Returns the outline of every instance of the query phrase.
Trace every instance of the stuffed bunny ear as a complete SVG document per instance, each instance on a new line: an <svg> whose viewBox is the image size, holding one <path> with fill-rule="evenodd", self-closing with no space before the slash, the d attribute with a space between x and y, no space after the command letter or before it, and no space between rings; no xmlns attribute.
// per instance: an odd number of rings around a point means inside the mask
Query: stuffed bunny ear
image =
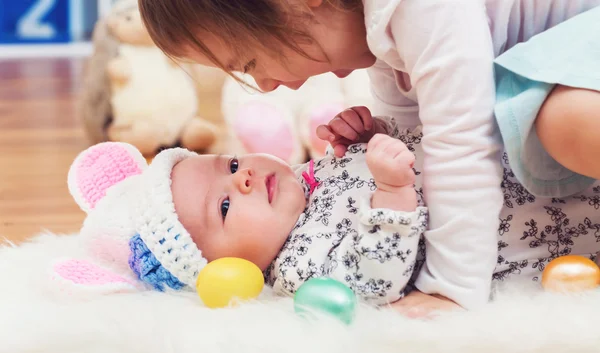
<svg viewBox="0 0 600 353"><path fill-rule="evenodd" d="M147 166L147 162L140 152L132 145L120 142L104 142L95 145L80 153L76 158L70 168L68 175L68 187L71 194L79 206L87 213L95 208L96 203L106 195L106 191L112 186L131 176L141 174Z"/></svg>

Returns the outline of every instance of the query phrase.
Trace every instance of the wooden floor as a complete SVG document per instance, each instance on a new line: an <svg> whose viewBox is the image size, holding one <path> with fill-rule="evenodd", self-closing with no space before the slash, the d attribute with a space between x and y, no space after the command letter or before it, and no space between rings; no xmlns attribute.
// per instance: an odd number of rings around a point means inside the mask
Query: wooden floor
<svg viewBox="0 0 600 353"><path fill-rule="evenodd" d="M0 239L4 237L13 242L19 242L28 237L46 230L56 233L71 233L79 230L84 214L73 201L67 189L67 175L68 169L75 156L88 145L80 122L76 114L75 96L80 86L83 61L62 59L38 59L15 61L0 61Z"/></svg>

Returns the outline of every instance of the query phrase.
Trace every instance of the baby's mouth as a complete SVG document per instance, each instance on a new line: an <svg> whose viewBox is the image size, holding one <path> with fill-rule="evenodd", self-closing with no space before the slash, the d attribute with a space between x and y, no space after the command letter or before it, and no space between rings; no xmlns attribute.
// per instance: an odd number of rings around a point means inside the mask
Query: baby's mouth
<svg viewBox="0 0 600 353"><path fill-rule="evenodd" d="M277 184L277 180L275 175L274 173L267 176L265 181L268 198L268 202L271 204L276 190Z"/></svg>

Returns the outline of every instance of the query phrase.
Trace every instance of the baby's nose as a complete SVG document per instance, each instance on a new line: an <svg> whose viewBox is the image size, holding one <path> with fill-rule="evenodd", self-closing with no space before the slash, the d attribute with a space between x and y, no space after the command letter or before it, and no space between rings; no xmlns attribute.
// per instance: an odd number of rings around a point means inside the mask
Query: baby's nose
<svg viewBox="0 0 600 353"><path fill-rule="evenodd" d="M246 194L252 190L252 186L251 182L254 175L254 171L250 168L246 168L236 172L234 175L234 182L241 193Z"/></svg>

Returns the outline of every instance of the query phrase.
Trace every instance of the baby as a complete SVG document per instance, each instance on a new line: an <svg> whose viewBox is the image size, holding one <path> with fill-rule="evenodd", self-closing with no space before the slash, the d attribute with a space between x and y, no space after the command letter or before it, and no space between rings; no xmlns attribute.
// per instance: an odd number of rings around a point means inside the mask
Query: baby
<svg viewBox="0 0 600 353"><path fill-rule="evenodd" d="M215 155L199 155L183 149L168 149L158 154L146 170L123 179L108 188L84 223L84 229L102 233L101 228L115 232L129 244L128 264L138 278L158 290L194 288L197 275L206 263L224 257L238 257L254 262L265 274L266 281L277 293L292 295L308 278L325 276L332 277L346 284L363 300L375 304L391 303L403 297L405 288L413 272L420 238L427 225L427 208L418 206L413 167L415 157L398 137L399 130L394 119L355 115L349 119L339 119L327 127L332 135L341 137L334 141L326 156L306 164L291 166L273 156L258 154L235 157ZM80 194L91 188L71 181L83 179L76 172L91 159L82 157L88 151L79 156L69 173L69 186L77 201ZM120 164L118 170L130 169L120 162L125 159L118 152L95 152L91 163ZM355 144L341 138L345 127L352 126L357 133ZM333 149L344 150L344 158L335 158Z"/></svg>

